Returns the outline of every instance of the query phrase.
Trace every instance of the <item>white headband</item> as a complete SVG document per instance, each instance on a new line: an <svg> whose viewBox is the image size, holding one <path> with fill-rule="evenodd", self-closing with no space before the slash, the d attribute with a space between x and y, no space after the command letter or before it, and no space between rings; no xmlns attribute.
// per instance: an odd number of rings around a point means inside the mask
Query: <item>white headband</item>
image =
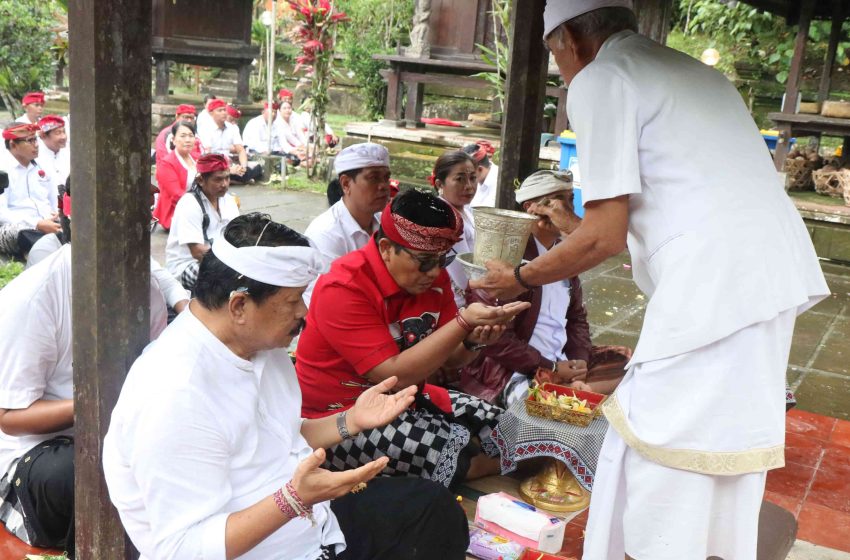
<svg viewBox="0 0 850 560"><path fill-rule="evenodd" d="M525 179L519 189L515 191L515 198L517 203L522 203L529 200L557 192L571 190L573 187L571 173L566 172L542 170L534 173Z"/></svg>
<svg viewBox="0 0 850 560"><path fill-rule="evenodd" d="M334 170L337 175L346 171L368 167L378 166L389 167L389 154L387 148L381 145L367 142L353 145L346 148L339 152L335 158L334 163Z"/></svg>
<svg viewBox="0 0 850 560"><path fill-rule="evenodd" d="M223 235L219 235L212 244L212 251L221 262L248 278L271 285L282 287L303 287L309 285L320 274L327 272L329 268L329 260L314 247L292 246L281 246L271 247L265 246L235 247L226 240Z"/></svg>

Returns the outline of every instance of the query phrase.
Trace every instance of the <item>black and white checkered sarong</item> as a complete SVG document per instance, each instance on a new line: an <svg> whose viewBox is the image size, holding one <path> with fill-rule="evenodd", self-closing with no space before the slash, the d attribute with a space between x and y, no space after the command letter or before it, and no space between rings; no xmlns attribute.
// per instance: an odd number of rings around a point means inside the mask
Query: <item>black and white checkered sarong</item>
<svg viewBox="0 0 850 560"><path fill-rule="evenodd" d="M453 411L451 415L439 412L432 406L407 410L385 427L366 431L331 448L325 467L334 470L346 470L356 468L383 456L389 457L390 461L384 471L384 475L418 476L449 486L456 474L460 454L470 443L471 433L479 436L482 451L490 457L498 456L498 448L489 437L503 410L477 398L460 392L448 390Z"/></svg>
<svg viewBox="0 0 850 560"><path fill-rule="evenodd" d="M197 279L199 268L199 261L194 261L187 266L181 274L179 279L183 287L190 291L194 289Z"/></svg>

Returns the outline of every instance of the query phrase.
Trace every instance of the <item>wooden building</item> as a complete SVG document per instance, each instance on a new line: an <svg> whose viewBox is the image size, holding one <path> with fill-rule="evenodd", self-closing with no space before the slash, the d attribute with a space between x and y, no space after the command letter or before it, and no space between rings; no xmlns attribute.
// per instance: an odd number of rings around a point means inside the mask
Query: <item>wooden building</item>
<svg viewBox="0 0 850 560"><path fill-rule="evenodd" d="M250 0L217 0L213 2L197 2L166 0L153 0L152 13L152 54L156 62L155 102L167 103L169 84L168 61L238 70L236 103L244 104L249 103L249 80L253 60L259 56L259 48L251 44L253 4Z"/></svg>

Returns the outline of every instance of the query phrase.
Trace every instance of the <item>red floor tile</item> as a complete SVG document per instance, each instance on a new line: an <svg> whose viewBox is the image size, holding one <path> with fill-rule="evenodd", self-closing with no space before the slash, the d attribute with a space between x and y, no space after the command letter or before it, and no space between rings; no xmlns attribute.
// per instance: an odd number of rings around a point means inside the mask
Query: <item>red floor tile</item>
<svg viewBox="0 0 850 560"><path fill-rule="evenodd" d="M837 419L797 409L794 409L786 414L786 430L789 432L803 435L824 441L828 441L837 421Z"/></svg>
<svg viewBox="0 0 850 560"><path fill-rule="evenodd" d="M767 491L766 490L764 499L783 508L796 516L799 514L799 511L802 504L802 498L793 498L773 492Z"/></svg>
<svg viewBox="0 0 850 560"><path fill-rule="evenodd" d="M805 503L798 518L799 527L797 538L814 544L843 551L850 552L850 514L837 511L811 503Z"/></svg>
<svg viewBox="0 0 850 560"><path fill-rule="evenodd" d="M559 555L569 557L580 558L582 554L584 541L584 527L571 523L569 523L566 528L563 547Z"/></svg>
<svg viewBox="0 0 850 560"><path fill-rule="evenodd" d="M830 443L850 448L850 422L843 420L838 420L830 439Z"/></svg>
<svg viewBox="0 0 850 560"><path fill-rule="evenodd" d="M794 463L809 467L816 467L820 459L825 442L811 437L791 432L790 432L786 433L785 446L785 455L786 463Z"/></svg>
<svg viewBox="0 0 850 560"><path fill-rule="evenodd" d="M27 545L12 534L8 532L4 526L0 523L0 558L4 559L13 560L23 559L28 554L41 554L60 555L61 551L50 550L31 547Z"/></svg>
<svg viewBox="0 0 850 560"><path fill-rule="evenodd" d="M813 468L788 462L784 468L769 471L767 478L766 491L771 492L794 499L802 500L809 485L815 473Z"/></svg>
<svg viewBox="0 0 850 560"><path fill-rule="evenodd" d="M832 446L827 448L815 477L809 493L806 499L806 503L812 503L850 514L850 448L838 446ZM846 538L850 542L850 533Z"/></svg>

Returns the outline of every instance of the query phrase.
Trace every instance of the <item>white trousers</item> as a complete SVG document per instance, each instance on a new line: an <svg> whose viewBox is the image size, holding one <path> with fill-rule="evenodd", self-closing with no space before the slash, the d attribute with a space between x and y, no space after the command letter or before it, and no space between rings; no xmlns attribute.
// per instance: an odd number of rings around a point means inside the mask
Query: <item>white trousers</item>
<svg viewBox="0 0 850 560"><path fill-rule="evenodd" d="M620 434L612 421L601 450L592 494L583 560L622 560L626 554L637 560L703 560L712 555L728 560L756 560L758 518L763 496L767 469L778 465L759 467L757 461L726 461L746 456L749 450L783 444L784 432L784 384L796 311L787 311L772 320L746 328L726 338L684 355L634 365L616 392L617 400L628 423L629 434ZM728 464L747 468L710 473L700 472L700 464L710 469ZM691 451L695 451L695 461L686 461Z"/></svg>

